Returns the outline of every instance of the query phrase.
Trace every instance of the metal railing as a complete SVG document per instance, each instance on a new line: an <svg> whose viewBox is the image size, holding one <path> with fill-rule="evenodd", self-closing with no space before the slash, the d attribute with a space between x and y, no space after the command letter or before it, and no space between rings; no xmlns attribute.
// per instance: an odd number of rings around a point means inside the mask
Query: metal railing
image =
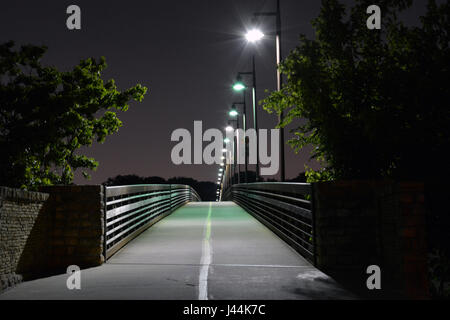
<svg viewBox="0 0 450 320"><path fill-rule="evenodd" d="M314 245L314 227L312 197L312 188L311 184L305 183L249 183L247 184L237 184L230 187L225 191L222 197L223 200L231 200L235 202L245 209L294 248L298 252L313 264L315 264Z"/></svg>
<svg viewBox="0 0 450 320"><path fill-rule="evenodd" d="M191 201L201 201L200 197L192 187L185 185L178 185L168 184L166 185L138 185L105 187L105 217L104 253L106 260L110 257L122 247L153 224L160 220L181 206Z"/></svg>

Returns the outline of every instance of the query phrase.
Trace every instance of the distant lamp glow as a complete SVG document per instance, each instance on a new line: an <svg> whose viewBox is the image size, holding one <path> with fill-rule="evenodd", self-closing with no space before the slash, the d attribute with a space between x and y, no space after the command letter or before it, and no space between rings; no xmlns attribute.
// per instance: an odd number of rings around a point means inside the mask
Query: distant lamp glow
<svg viewBox="0 0 450 320"><path fill-rule="evenodd" d="M228 151L225 147L224 149L223 147L222 152L227 152Z"/></svg>
<svg viewBox="0 0 450 320"><path fill-rule="evenodd" d="M231 126L228 126L224 129L228 132L230 132L234 130L235 129Z"/></svg>
<svg viewBox="0 0 450 320"><path fill-rule="evenodd" d="M246 37L247 41L252 42L256 42L260 40L265 36L264 33L257 29L252 29L247 32Z"/></svg>
<svg viewBox="0 0 450 320"><path fill-rule="evenodd" d="M230 141L230 139L229 138L225 138L224 141L225 143L229 143Z"/></svg>
<svg viewBox="0 0 450 320"><path fill-rule="evenodd" d="M222 164L221 162L220 166L224 166L223 162Z"/></svg>
<svg viewBox="0 0 450 320"><path fill-rule="evenodd" d="M222 172L223 170L223 168L220 168L219 171Z"/></svg>
<svg viewBox="0 0 450 320"><path fill-rule="evenodd" d="M233 89L236 91L241 91L245 89L246 88L244 84L241 82L240 81L236 82L233 86Z"/></svg>
<svg viewBox="0 0 450 320"><path fill-rule="evenodd" d="M230 116L234 117L238 115L238 112L237 111L233 109L233 111L232 109L229 113Z"/></svg>

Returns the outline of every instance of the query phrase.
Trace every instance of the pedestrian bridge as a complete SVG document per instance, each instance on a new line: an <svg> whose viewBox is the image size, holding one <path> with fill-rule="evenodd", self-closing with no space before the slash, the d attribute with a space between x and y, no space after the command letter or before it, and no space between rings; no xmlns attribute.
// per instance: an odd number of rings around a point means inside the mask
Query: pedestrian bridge
<svg viewBox="0 0 450 320"><path fill-rule="evenodd" d="M131 196L106 199L106 224L105 249L110 248L105 254L108 258L102 265L81 270L81 289L69 290L66 283L69 276L65 274L24 282L0 295L0 299L185 299L345 299L354 299L353 295L344 289L331 278L314 267L312 261L282 239L252 214L242 208L248 206L231 201L211 202L191 202L198 199L191 192L187 199L170 198L170 206L176 201L177 209L150 224L138 225L130 216L137 217L138 208L142 208L142 200L152 204L151 213L162 207L154 204L164 202L164 196L160 194L156 197L131 200ZM253 202L264 204L264 199L257 199L254 193ZM117 222L111 223L122 217L121 227L117 229ZM113 239L122 232L122 236L108 244L108 239ZM287 204L292 206L292 199L284 196ZM123 224L128 224L125 234ZM141 215L141 220L150 215ZM127 210L113 210L121 207ZM119 201L118 207L113 205ZM139 206L133 205L140 202Z"/></svg>

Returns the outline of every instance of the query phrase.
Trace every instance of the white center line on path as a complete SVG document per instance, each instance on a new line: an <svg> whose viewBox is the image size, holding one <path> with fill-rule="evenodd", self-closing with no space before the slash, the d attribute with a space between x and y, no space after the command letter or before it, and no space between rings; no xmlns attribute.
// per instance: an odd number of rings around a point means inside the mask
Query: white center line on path
<svg viewBox="0 0 450 320"><path fill-rule="evenodd" d="M209 203L209 208L205 226L204 238L202 248L202 254L200 264L201 265L199 277L199 293L198 300L208 300L208 278L209 268L212 261L212 250L210 245L211 225L211 220L212 202Z"/></svg>

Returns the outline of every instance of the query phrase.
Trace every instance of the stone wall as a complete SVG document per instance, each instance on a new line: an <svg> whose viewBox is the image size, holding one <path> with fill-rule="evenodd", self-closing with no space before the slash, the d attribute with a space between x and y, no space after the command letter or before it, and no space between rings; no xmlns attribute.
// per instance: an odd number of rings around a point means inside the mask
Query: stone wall
<svg viewBox="0 0 450 320"><path fill-rule="evenodd" d="M0 276L2 280L2 288L12 285L20 281L60 273L65 273L68 266L77 265L82 268L97 266L104 262L103 251L104 205L103 200L104 190L103 186L54 186L41 188L42 193L0 187Z"/></svg>
<svg viewBox="0 0 450 320"><path fill-rule="evenodd" d="M336 182L315 183L313 187L314 193L316 256L317 267L345 285L368 298L397 298L420 299L429 297L427 270L426 226L423 183L396 183L388 181L342 181ZM381 290L368 290L366 284L369 275L365 272L369 265L378 265L381 269Z"/></svg>
<svg viewBox="0 0 450 320"><path fill-rule="evenodd" d="M89 186L58 186L42 187L40 191L50 194L42 213L47 216L48 228L47 237L48 241L46 262L42 269L46 271L65 272L68 266L73 265L77 265L82 268L100 265L104 262L103 251L104 207L104 187L100 185L93 185Z"/></svg>
<svg viewBox="0 0 450 320"><path fill-rule="evenodd" d="M47 194L35 192L31 192L3 187L0 187L0 285L0 291L21 281L23 276L17 273L20 262L24 257L25 248L35 251L35 256L42 248L42 239L32 248L28 241L30 235L38 219L42 207L48 196Z"/></svg>

